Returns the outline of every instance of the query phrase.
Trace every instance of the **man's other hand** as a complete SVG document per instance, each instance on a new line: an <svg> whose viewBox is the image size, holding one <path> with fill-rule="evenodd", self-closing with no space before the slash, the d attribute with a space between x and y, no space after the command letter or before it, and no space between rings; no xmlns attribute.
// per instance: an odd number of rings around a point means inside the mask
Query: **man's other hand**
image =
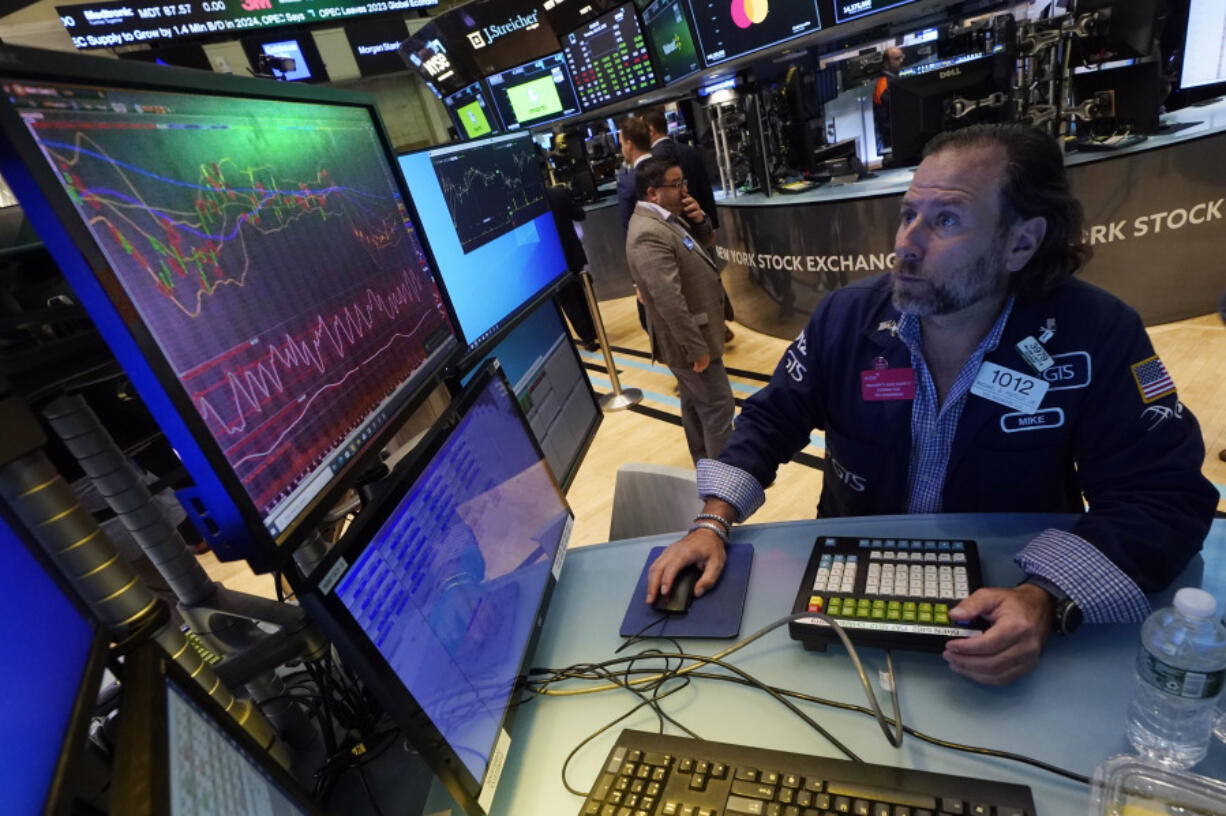
<svg viewBox="0 0 1226 816"><path fill-rule="evenodd" d="M660 594L668 595L678 573L686 566L696 564L703 573L695 583L694 592L695 597L701 597L715 584L725 565L726 555L723 543L713 531L699 527L668 547L651 565L648 572L646 603L652 604Z"/></svg>
<svg viewBox="0 0 1226 816"><path fill-rule="evenodd" d="M989 628L979 636L952 639L946 643L943 657L954 671L978 682L989 685L1005 685L1034 668L1038 661L1043 646L1052 630L1054 613L1051 596L1038 586L1024 584L1014 588L985 588L977 591L949 611L950 618L958 622L968 622L979 616L990 623Z"/></svg>
<svg viewBox="0 0 1226 816"><path fill-rule="evenodd" d="M711 359L709 354L705 354L694 362L692 365L693 372L701 374L710 366Z"/></svg>

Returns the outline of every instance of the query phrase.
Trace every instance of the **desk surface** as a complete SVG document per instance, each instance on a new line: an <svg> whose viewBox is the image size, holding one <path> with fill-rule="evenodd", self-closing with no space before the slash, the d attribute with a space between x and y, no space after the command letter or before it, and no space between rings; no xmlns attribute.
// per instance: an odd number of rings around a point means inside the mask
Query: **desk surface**
<svg viewBox="0 0 1226 816"><path fill-rule="evenodd" d="M1122 730L1132 687L1138 625L1088 625L1071 638L1052 637L1038 669L1005 688L985 688L951 673L937 654L894 653L904 722L926 733L959 742L1022 753L1087 775L1110 755L1131 752ZM747 635L789 612L798 581L816 535L961 537L977 539L988 585L1012 585L1020 576L1009 557L1043 527L1068 525L1069 517L1010 515L1006 516L929 516L820 520L737 527L733 540L754 544L755 553L741 635ZM556 668L609 658L620 643L616 630L648 550L677 536L665 535L583 548L569 553L532 665ZM537 699L523 706L513 727L511 750L494 803L492 815L546 814L562 816L578 812L582 800L564 790L559 777L564 758L582 739L630 709L637 700L626 691ZM1028 766L934 747L908 736L900 751L890 747L870 717L801 703L802 708L867 761L1030 785L1041 814L1085 814L1089 804L1089 788ZM667 712L707 739L830 756L838 754L815 732L761 692L712 680L698 680L665 702ZM843 648L807 653L780 628L733 656L734 664L769 684L863 705L863 693ZM1204 550L1170 591L1153 599L1156 606L1167 602L1177 586L1200 585L1226 601L1226 521L1216 521ZM594 740L572 760L568 778L575 788L587 790L621 728L656 729L656 718L644 709ZM1197 772L1226 778L1226 746L1216 742ZM728 646L728 641L688 640L681 643L689 651L710 655ZM861 654L872 677L885 665L882 650L864 649ZM424 812L432 814L449 806L446 795L438 785Z"/></svg>

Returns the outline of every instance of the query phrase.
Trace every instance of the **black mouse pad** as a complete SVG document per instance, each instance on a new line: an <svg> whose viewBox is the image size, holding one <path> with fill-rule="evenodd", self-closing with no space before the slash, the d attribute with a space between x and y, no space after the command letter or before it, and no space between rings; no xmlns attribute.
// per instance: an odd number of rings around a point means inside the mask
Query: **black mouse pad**
<svg viewBox="0 0 1226 816"><path fill-rule="evenodd" d="M664 551L665 547L653 548L648 556L627 608L619 633L622 637L630 637L640 633L644 637L735 638L739 633L753 555L753 546L748 544L731 544L726 547L727 562L717 584L703 596L694 599L687 613L673 616L644 629L663 615L645 602L648 567Z"/></svg>

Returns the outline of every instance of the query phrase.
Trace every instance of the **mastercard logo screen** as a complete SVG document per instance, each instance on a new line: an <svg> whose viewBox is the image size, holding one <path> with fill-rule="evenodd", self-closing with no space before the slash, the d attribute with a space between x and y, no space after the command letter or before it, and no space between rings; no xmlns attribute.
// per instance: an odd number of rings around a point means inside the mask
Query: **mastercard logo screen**
<svg viewBox="0 0 1226 816"><path fill-rule="evenodd" d="M821 26L815 0L688 0L705 63L709 66L718 64L818 30Z"/></svg>

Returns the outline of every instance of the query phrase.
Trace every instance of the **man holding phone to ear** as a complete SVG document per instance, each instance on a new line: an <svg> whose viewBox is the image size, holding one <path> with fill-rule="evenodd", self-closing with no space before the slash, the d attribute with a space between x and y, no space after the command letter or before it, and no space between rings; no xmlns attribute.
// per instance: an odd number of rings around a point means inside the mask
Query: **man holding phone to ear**
<svg viewBox="0 0 1226 816"><path fill-rule="evenodd" d="M651 158L639 164L636 174L637 204L630 221L626 247L628 266L643 303L653 356L666 364L678 379L681 398L682 423L693 462L719 455L731 433L734 404L730 384L722 361L724 338L724 295L717 267L708 251L714 242L711 223L699 204L689 194L681 168L669 159Z"/></svg>

